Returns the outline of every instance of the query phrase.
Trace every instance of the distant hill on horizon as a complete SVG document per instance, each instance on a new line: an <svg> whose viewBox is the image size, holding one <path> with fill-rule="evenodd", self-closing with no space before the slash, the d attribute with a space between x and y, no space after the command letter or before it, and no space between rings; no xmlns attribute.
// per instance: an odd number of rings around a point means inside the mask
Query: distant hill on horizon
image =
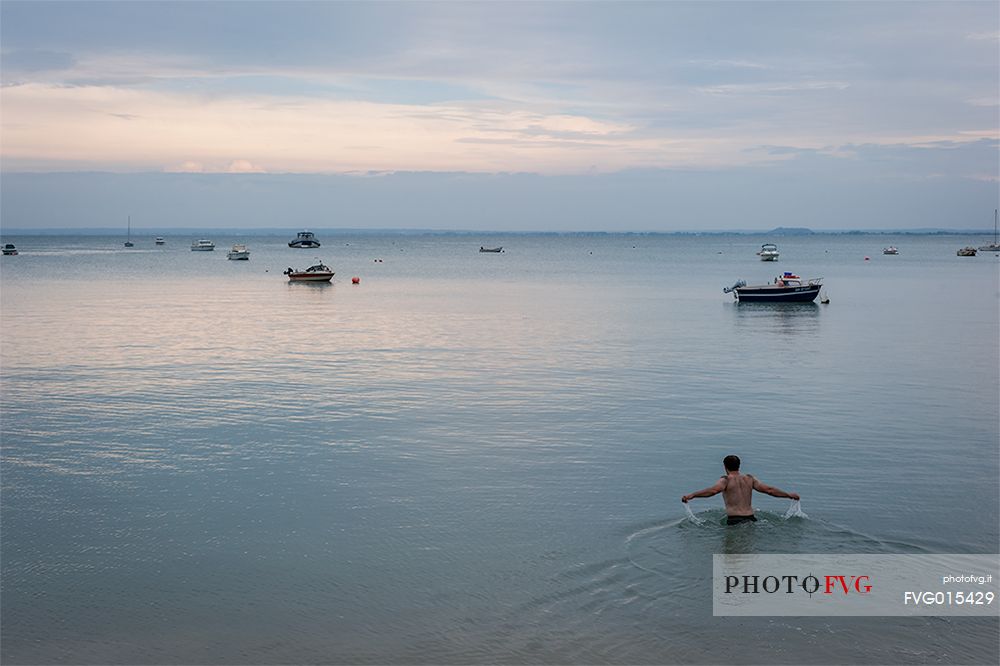
<svg viewBox="0 0 1000 666"><path fill-rule="evenodd" d="M768 232L775 235L810 235L814 233L811 229L802 227L777 227Z"/></svg>

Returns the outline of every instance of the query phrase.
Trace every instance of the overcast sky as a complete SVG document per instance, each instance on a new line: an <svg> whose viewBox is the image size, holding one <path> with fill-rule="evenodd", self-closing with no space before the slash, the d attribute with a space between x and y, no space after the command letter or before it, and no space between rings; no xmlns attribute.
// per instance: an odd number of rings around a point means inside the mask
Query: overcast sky
<svg viewBox="0 0 1000 666"><path fill-rule="evenodd" d="M128 213L148 226L280 227L291 212L326 222L315 226L547 230L690 230L807 226L818 229L908 227L991 228L1000 180L1000 5L995 2L478 3L24 2L0 2L2 64L0 224L21 228L107 226Z"/></svg>

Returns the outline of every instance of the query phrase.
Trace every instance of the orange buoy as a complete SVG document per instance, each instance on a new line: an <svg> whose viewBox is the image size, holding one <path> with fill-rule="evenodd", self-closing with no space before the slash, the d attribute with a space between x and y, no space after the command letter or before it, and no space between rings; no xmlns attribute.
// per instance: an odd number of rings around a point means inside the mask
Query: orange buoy
<svg viewBox="0 0 1000 666"><path fill-rule="evenodd" d="M352 277L352 284L354 284L356 285L360 283L360 278L358 277Z"/></svg>

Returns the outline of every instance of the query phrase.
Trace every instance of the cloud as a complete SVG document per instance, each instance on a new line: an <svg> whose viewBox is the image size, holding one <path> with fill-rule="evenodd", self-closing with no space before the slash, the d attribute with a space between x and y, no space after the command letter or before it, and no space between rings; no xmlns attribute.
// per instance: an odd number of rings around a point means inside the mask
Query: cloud
<svg viewBox="0 0 1000 666"><path fill-rule="evenodd" d="M858 5L797 5L794 12L772 4L702 5L651 3L629 12L601 3L569 7L558 3L403 4L309 3L291 9L268 3L185 3L178 5L111 3L63 8L54 23L28 3L17 3L18 11L5 13L3 65L17 65L15 84L1 90L4 165L127 170L230 172L355 172L404 170L567 173L643 168L719 168L772 163L836 145L915 144L928 139L968 141L967 131L995 126L996 87L995 40L996 15L976 6L967 15L936 7L920 12L895 4L875 13ZM270 27L277 19L297 39L285 42ZM136 23L137 15L149 20L123 32L121 21ZM220 23L235 27L219 35Z"/></svg>
<svg viewBox="0 0 1000 666"><path fill-rule="evenodd" d="M4 156L9 159L75 163L81 160L133 170L260 172L265 162L269 171L308 172L427 170L578 172L597 164L602 172L640 165L675 165L688 162L700 149L690 145L698 140L672 141L637 134L632 125L567 113L548 114L480 103L429 105L388 104L310 98L214 97L101 86L70 87L30 84L3 90ZM257 155L253 161L232 155Z"/></svg>
<svg viewBox="0 0 1000 666"><path fill-rule="evenodd" d="M773 65L742 59L688 59L687 63L695 66L716 69L740 69L763 70L774 69Z"/></svg>
<svg viewBox="0 0 1000 666"><path fill-rule="evenodd" d="M973 41L995 41L1000 42L1000 31L987 31L983 32L979 32L968 34L966 38Z"/></svg>
<svg viewBox="0 0 1000 666"><path fill-rule="evenodd" d="M8 168L18 164L48 165L49 170L90 163L90 168L132 171L144 170L205 173L435 171L571 173L608 172L633 168L709 168L734 167L785 160L794 151L810 151L843 144L925 145L942 141L965 143L998 134L990 128L918 133L911 131L886 132L877 127L846 127L826 124L823 117L783 123L760 121L761 111L735 113L739 102L724 95L708 95L708 99L727 100L719 103L720 122L713 124L698 99L677 100L673 115L702 113L701 124L658 126L638 119L634 122L540 105L534 108L495 99L441 104L404 104L282 95L216 95L117 87L26 84L2 89L3 157ZM813 82L808 88L828 89Z"/></svg>
<svg viewBox="0 0 1000 666"><path fill-rule="evenodd" d="M265 169L252 163L251 161L243 159L238 159L230 162L224 172L237 174L242 173L266 173Z"/></svg>
<svg viewBox="0 0 1000 666"><path fill-rule="evenodd" d="M839 81L790 81L786 82L771 82L736 84L726 84L698 88L700 92L709 94L728 95L760 95L831 90L845 90L851 86L847 82Z"/></svg>
<svg viewBox="0 0 1000 666"><path fill-rule="evenodd" d="M164 171L170 173L204 173L206 170L203 163L189 160L176 165L172 165L165 168Z"/></svg>

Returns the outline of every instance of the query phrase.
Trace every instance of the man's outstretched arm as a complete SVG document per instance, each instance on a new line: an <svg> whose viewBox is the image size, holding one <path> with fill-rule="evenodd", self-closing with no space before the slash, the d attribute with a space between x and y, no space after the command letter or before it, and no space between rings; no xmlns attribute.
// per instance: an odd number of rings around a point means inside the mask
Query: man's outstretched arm
<svg viewBox="0 0 1000 666"><path fill-rule="evenodd" d="M726 479L721 479L714 485L699 491L686 495L682 496L682 502L686 503L691 499L701 497L711 497L725 489L726 485Z"/></svg>
<svg viewBox="0 0 1000 666"><path fill-rule="evenodd" d="M756 477L752 477L754 490L776 497L783 498L789 498L795 500L799 500L800 498L799 494L787 492L772 486L770 486L759 481Z"/></svg>

